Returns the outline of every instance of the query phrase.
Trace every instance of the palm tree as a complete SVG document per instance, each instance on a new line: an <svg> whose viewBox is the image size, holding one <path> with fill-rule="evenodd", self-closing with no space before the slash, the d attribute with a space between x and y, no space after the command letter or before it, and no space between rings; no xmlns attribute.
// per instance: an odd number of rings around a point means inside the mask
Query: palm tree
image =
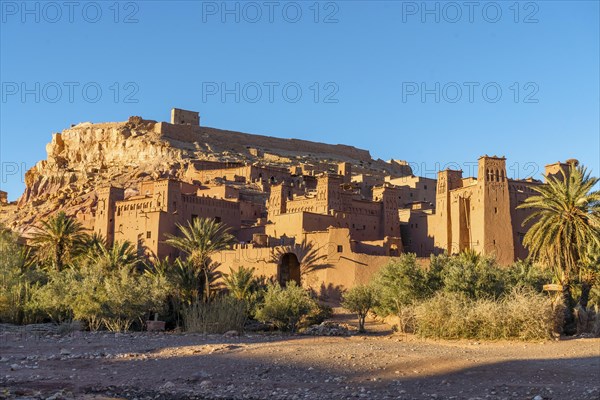
<svg viewBox="0 0 600 400"><path fill-rule="evenodd" d="M591 176L583 166L579 167L571 162L568 172L561 170L562 177L548 177L547 184L532 188L539 194L526 199L518 208L530 208L535 211L523 222L523 226L531 224L522 242L528 249L530 258L552 268L563 288L563 300L565 304L565 326L572 324L573 318L572 312L573 300L571 292L572 278L577 274L582 256L590 243L600 243L600 192L593 189L600 179Z"/></svg>
<svg viewBox="0 0 600 400"><path fill-rule="evenodd" d="M249 300L252 293L258 285L258 279L254 276L255 268L246 268L241 266L236 270L230 269L230 274L224 274L224 278L223 280L226 288L231 296L239 300Z"/></svg>
<svg viewBox="0 0 600 400"><path fill-rule="evenodd" d="M85 249L86 254L91 255L99 251L103 247L107 247L107 242L105 237L98 233L95 232L88 236L83 244L83 248Z"/></svg>
<svg viewBox="0 0 600 400"><path fill-rule="evenodd" d="M235 238L230 232L229 228L213 219L207 218L197 218L185 225L177 224L182 236L167 235L166 243L184 253L196 272L204 277L202 284L204 291L206 300L210 299L211 280L214 280L214 265L211 266L211 262L210 257L217 252L226 249L233 243Z"/></svg>
<svg viewBox="0 0 600 400"><path fill-rule="evenodd" d="M106 244L101 241L94 244L96 247L92 251L90 258L92 262L102 269L109 272L121 270L126 270L131 272L140 264L141 259L138 255L136 250L131 243L127 241L121 242L115 242L112 247L107 247Z"/></svg>
<svg viewBox="0 0 600 400"><path fill-rule="evenodd" d="M87 236L83 231L82 225L74 219L69 217L62 211L54 216L49 218L41 223L41 228L39 228L33 233L32 244L36 248L38 260L42 262L50 262L58 271L62 270L67 263L71 261L73 257L79 253L84 242Z"/></svg>
<svg viewBox="0 0 600 400"><path fill-rule="evenodd" d="M579 270L579 280L581 284L581 295L578 303L585 309L588 307L589 295L593 286L600 280L600 246L590 243L581 258Z"/></svg>

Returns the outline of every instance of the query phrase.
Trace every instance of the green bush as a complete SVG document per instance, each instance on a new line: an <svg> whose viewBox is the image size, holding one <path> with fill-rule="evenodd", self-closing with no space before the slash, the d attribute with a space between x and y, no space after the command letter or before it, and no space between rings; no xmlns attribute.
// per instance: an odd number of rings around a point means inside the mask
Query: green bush
<svg viewBox="0 0 600 400"><path fill-rule="evenodd" d="M415 307L416 332L421 336L426 337L446 339L457 339L462 338L496 340L501 339L509 339L532 340L549 339L554 336L557 326L556 317L562 313L556 310L548 296L535 292L530 289L515 289L501 299L482 298L478 299L469 298L465 293L439 292L432 298Z"/></svg>
<svg viewBox="0 0 600 400"><path fill-rule="evenodd" d="M132 273L125 269L121 269L105 276L101 290L105 292L105 298L102 304L102 321L106 328L112 331L127 331L135 321L139 321L142 326L144 318L148 313L157 312L161 310L164 304L166 294L160 284L144 275L136 273ZM83 292L81 295L86 296Z"/></svg>
<svg viewBox="0 0 600 400"><path fill-rule="evenodd" d="M371 309L377 305L376 293L374 289L371 285L359 285L352 288L344 294L343 299L342 306L351 311L357 314L359 328L359 332L365 332L365 319Z"/></svg>
<svg viewBox="0 0 600 400"><path fill-rule="evenodd" d="M195 303L190 307L186 307L183 312L184 325L186 331L206 334L215 333L224 333L233 330L238 332L242 332L247 318L247 305L245 301L236 299L230 296L220 296L207 303Z"/></svg>
<svg viewBox="0 0 600 400"><path fill-rule="evenodd" d="M31 263L27 249L17 243L17 236L9 231L0 226L0 322L5 322L19 324L36 322L37 316L27 310L27 305L31 298L33 288L37 282L44 279L44 274L36 269L35 265Z"/></svg>
<svg viewBox="0 0 600 400"><path fill-rule="evenodd" d="M60 271L53 269L48 271L47 276L47 282L44 284L37 284L31 288L31 295L27 305L27 312L33 315L42 315L45 319L49 319L53 322L60 323L73 320L73 305L76 305L74 294L74 290L78 287L77 276L76 272L71 268L65 268Z"/></svg>
<svg viewBox="0 0 600 400"><path fill-rule="evenodd" d="M287 331L296 332L303 318L318 306L305 289L297 285L294 281L290 281L285 288L273 283L269 284L266 291L263 305L257 310L256 317L259 321L273 323L277 328L283 331Z"/></svg>
<svg viewBox="0 0 600 400"><path fill-rule="evenodd" d="M549 269L543 269L538 266L528 261L517 261L505 270L506 278L505 276L507 288L523 287L533 289L534 291L541 292L543 291L543 286L552 282L553 278L552 273Z"/></svg>
<svg viewBox="0 0 600 400"><path fill-rule="evenodd" d="M313 306L306 316L301 319L301 325L305 326L309 326L322 323L324 321L332 317L333 311L331 307L320 303L315 301Z"/></svg>
<svg viewBox="0 0 600 400"><path fill-rule="evenodd" d="M446 264L441 274L443 282L443 290L447 292L463 294L472 299L487 298L498 298L504 294L507 288L506 272L498 266L493 257L484 256L471 252L465 252L456 256L448 257Z"/></svg>
<svg viewBox="0 0 600 400"><path fill-rule="evenodd" d="M416 255L412 254L403 254L382 268L375 277L373 285L377 295L377 305L375 308L376 313L381 316L396 315L400 313L402 308L410 305L417 300L423 299L427 297L432 293L431 289L427 286L428 275L416 262Z"/></svg>
<svg viewBox="0 0 600 400"><path fill-rule="evenodd" d="M75 319L85 322L90 330L96 330L103 326L112 331L128 331L134 322L139 322L141 326L146 315L150 312L157 312L162 310L166 293L162 282L144 274L124 268L110 271L95 264L87 264L78 269L72 267L66 268L61 271L49 271L49 281L44 285L39 285L34 288L28 307L29 312L44 314L53 322L61 323Z"/></svg>

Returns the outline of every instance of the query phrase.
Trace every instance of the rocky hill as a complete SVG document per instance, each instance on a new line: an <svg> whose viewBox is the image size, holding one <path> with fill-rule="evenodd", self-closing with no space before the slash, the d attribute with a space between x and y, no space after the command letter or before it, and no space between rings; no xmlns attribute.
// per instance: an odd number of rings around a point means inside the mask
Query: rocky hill
<svg viewBox="0 0 600 400"><path fill-rule="evenodd" d="M410 174L410 167L402 162L387 163L381 160L373 160L368 151L345 145L332 145L294 139L284 139L189 125L178 125L130 117L127 122L105 123L81 123L52 136L51 142L46 145L47 159L40 161L25 174L26 189L17 202L0 207L0 222L17 231L24 232L35 222L59 210L63 210L70 215L76 216L86 225L86 216L94 215L96 203L96 188L111 184L123 187L132 194L139 181L168 177L185 180L185 172L192 162L199 160L258 163L287 167L303 164L324 164L345 161L352 163L354 172L375 175L392 174L402 176Z"/></svg>

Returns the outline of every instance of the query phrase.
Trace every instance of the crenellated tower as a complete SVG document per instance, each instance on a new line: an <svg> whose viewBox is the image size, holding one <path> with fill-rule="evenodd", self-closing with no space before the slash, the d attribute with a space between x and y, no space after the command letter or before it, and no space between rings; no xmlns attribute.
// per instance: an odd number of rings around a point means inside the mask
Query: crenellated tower
<svg viewBox="0 0 600 400"><path fill-rule="evenodd" d="M452 225L453 223L452 218L451 205L451 191L458 188L462 187L462 171L446 169L438 172L437 186L436 191L436 218L437 222L435 230L435 246L441 249L446 250L450 253L456 250L456 245L453 245Z"/></svg>
<svg viewBox="0 0 600 400"><path fill-rule="evenodd" d="M477 237L479 243L476 250L485 254L494 254L501 264L507 264L514 261L514 248L508 182L506 174L506 165L504 157L488 156L481 156L478 161L478 176L477 183L479 190L479 199L482 203L477 205L481 213L473 219L473 237Z"/></svg>
<svg viewBox="0 0 600 400"><path fill-rule="evenodd" d="M115 226L114 219L116 211L116 202L124 199L124 189L111 186L97 189L96 193L98 197L94 225L94 232L104 237L109 247L114 243Z"/></svg>
<svg viewBox="0 0 600 400"><path fill-rule="evenodd" d="M267 205L268 217L271 221L273 217L287 212L287 200L292 197L291 188L285 181L283 183L270 186L270 193L268 203Z"/></svg>
<svg viewBox="0 0 600 400"><path fill-rule="evenodd" d="M401 190L395 187L388 185L385 185L373 188L373 198L375 198L382 202L381 217L381 233L382 237L390 236L393 237L400 237L400 222L398 210L401 208L400 201Z"/></svg>
<svg viewBox="0 0 600 400"><path fill-rule="evenodd" d="M325 214L330 214L330 210L341 210L342 206L341 190L340 186L343 182L342 176L336 175L322 174L318 179L316 189L317 193L316 210L315 212Z"/></svg>

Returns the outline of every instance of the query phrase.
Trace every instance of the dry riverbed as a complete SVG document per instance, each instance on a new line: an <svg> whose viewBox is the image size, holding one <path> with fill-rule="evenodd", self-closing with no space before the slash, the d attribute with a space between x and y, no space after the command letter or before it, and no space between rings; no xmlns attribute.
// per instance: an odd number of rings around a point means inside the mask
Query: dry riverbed
<svg viewBox="0 0 600 400"><path fill-rule="evenodd" d="M232 337L217 335L131 333L125 334L78 332L65 336L0 331L0 398L67 399L335 399L359 398L372 399L517 399L600 400L600 339L581 338L539 343L504 342L442 341L425 340L375 329L372 335L340 337L290 336L262 334L250 334Z"/></svg>

